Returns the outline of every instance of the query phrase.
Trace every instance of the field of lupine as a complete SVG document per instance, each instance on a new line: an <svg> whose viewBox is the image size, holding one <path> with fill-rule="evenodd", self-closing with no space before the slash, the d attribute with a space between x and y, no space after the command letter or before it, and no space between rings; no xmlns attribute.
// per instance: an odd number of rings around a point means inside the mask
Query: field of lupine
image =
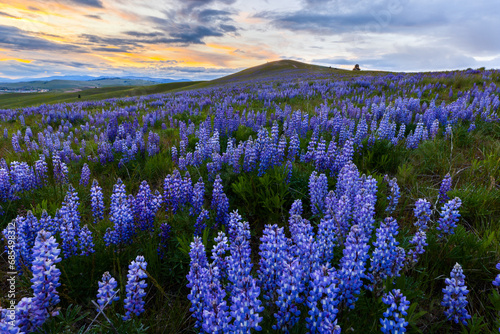
<svg viewBox="0 0 500 334"><path fill-rule="evenodd" d="M0 333L240 333L257 332L309 333L372 332L395 333L498 333L500 325L500 98L500 72L480 70L413 74L351 73L346 71L300 72L289 69L263 77L256 76L199 89L168 94L0 110L0 215L2 237Z"/></svg>

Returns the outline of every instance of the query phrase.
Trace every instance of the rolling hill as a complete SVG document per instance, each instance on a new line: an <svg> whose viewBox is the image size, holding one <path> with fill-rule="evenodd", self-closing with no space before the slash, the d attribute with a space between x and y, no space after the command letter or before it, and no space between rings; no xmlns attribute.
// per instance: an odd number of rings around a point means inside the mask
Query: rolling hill
<svg viewBox="0 0 500 334"><path fill-rule="evenodd" d="M237 84L249 81L268 81L281 76L289 76L290 78L303 79L313 75L318 76L331 77L332 73L348 76L352 76L379 73L384 74L388 72L358 71L351 71L309 64L293 60L279 60L249 68L230 75L209 81L178 82L143 86L139 85L126 87L118 85L111 87L103 87L102 84L110 82L110 79L106 80L102 80L100 88L85 89L77 92L67 93L53 93L55 92L41 93L11 94L0 94L0 108L13 108L44 104L67 102L73 102L89 100L98 100L110 98L114 98L172 92L188 89L198 89L227 84ZM89 82L94 83L99 81L99 80Z"/></svg>

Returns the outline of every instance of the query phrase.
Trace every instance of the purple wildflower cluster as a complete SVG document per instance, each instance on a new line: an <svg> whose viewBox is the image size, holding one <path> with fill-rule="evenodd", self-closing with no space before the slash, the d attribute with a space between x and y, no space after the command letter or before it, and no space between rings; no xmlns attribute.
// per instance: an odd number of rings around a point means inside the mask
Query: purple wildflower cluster
<svg viewBox="0 0 500 334"><path fill-rule="evenodd" d="M210 264L208 263L204 247L199 237L195 237L194 241L191 245L191 268L187 277L191 291L188 297L192 304L191 310L196 320L196 327L201 328L206 332L225 332L229 330L236 332L246 332L251 329L260 330L259 323L263 320L259 315L263 308L259 299L260 290L255 279L250 274L252 267L250 259L251 252L249 240L250 234L248 222L243 222L238 213L234 211L231 215L228 223L230 240L229 247L224 246L227 242L224 234L219 235L213 254L214 261ZM227 286L223 285L222 277L227 277ZM229 291L229 298L225 298ZM225 255L228 250L229 254Z"/></svg>
<svg viewBox="0 0 500 334"><path fill-rule="evenodd" d="M114 229L108 228L104 236L104 240L107 246L112 244L117 245L130 243L132 238L135 233L134 219L132 209L126 193L125 186L120 178L113 188L113 193L111 197L110 214L109 220L114 224Z"/></svg>
<svg viewBox="0 0 500 334"><path fill-rule="evenodd" d="M41 230L37 235L33 249L33 262L31 266L31 270L33 274L32 282L33 296L22 298L16 306L15 324L14 329L9 329L15 332L15 326L23 332L33 332L45 322L48 317L58 315L58 311L55 307L60 301L57 289L60 285L59 281L60 271L55 265L61 261L59 255L61 251L54 237L48 232Z"/></svg>

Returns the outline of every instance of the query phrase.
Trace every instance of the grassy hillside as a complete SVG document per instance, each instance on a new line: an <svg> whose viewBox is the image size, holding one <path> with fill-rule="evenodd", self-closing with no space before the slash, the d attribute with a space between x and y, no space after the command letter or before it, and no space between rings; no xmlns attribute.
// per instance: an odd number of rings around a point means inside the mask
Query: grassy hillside
<svg viewBox="0 0 500 334"><path fill-rule="evenodd" d="M411 304L404 315L407 333L497 333L500 325L500 284L491 283L500 277L500 145L499 101L500 71L464 71L383 75L379 72L338 70L291 61L278 61L251 68L217 80L184 86L180 83L129 89L112 88L55 96L32 94L37 100L52 103L181 91L185 93L150 96L144 99L126 99L102 106L41 107L34 110L0 110L0 228L16 238L15 264L24 270L16 280L16 301L33 295L31 256L36 234L43 228L55 237L63 259L53 265L60 271L58 291L60 301L49 306L60 309L60 316L50 316L36 333L200 333L195 323L214 308L206 301L217 296L219 305L235 310L243 287L249 305L260 305L258 324L262 333L304 333L309 331L311 310L323 309L345 333L379 333L389 305L382 297L397 288ZM450 273L457 263L463 268L466 310L472 317L463 325L448 319L442 302ZM93 303L104 272L116 279L119 298L99 313ZM129 265L140 256L144 256L144 295L130 292ZM124 321L127 294L144 301L144 310ZM285 326L278 317L285 296L293 296L287 310L294 310L294 320ZM6 251L0 258L0 277L7 277L12 256ZM232 326L240 311L220 318L221 325ZM234 273L245 271L240 286ZM0 297L0 306L9 304L6 294ZM223 229L230 237L215 239ZM202 238L193 245L194 233ZM241 218L227 215L237 210ZM223 271L209 269L219 264ZM9 290L7 279L1 287Z"/></svg>
<svg viewBox="0 0 500 334"><path fill-rule="evenodd" d="M90 100L96 100L162 93L205 88L233 83L241 83L255 81L271 81L278 80L283 77L288 77L292 80L304 80L314 75L314 79L322 78L341 77L347 77L365 75L382 75L389 72L373 71L353 71L309 64L304 63L292 60L280 60L249 68L227 76L209 81L180 82L137 87L117 87L97 88L84 90L72 93L37 93L15 94L0 94L0 108L14 108L65 102L74 102ZM81 96L80 100L77 95Z"/></svg>
<svg viewBox="0 0 500 334"><path fill-rule="evenodd" d="M0 83L0 88L13 89L47 89L51 91L59 91L61 92L76 89L101 88L104 87L131 86L143 86L154 85L155 82L146 80L136 79L108 78L99 79L86 81L72 80L60 80L40 81L36 81L13 83Z"/></svg>
<svg viewBox="0 0 500 334"><path fill-rule="evenodd" d="M101 100L105 99L154 94L163 93L176 89L182 88L199 83L195 81L193 82L179 82L162 84L149 86L135 87L113 87L89 89L71 93L48 93L4 94L0 95L0 108L16 108L46 104L61 103L65 102L67 103L92 100Z"/></svg>

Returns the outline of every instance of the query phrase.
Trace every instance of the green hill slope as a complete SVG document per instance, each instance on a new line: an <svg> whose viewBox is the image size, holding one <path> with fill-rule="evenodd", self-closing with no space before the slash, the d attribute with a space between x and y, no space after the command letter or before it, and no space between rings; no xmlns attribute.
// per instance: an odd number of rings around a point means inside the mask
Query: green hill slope
<svg viewBox="0 0 500 334"><path fill-rule="evenodd" d="M42 104L65 103L93 100L100 100L112 98L118 98L143 95L165 93L173 90L190 86L200 82L195 81L191 82L177 82L147 86L133 87L128 86L124 87L113 87L89 89L70 93L28 93L22 94L18 93L6 94L0 94L0 108L15 108L39 105Z"/></svg>

